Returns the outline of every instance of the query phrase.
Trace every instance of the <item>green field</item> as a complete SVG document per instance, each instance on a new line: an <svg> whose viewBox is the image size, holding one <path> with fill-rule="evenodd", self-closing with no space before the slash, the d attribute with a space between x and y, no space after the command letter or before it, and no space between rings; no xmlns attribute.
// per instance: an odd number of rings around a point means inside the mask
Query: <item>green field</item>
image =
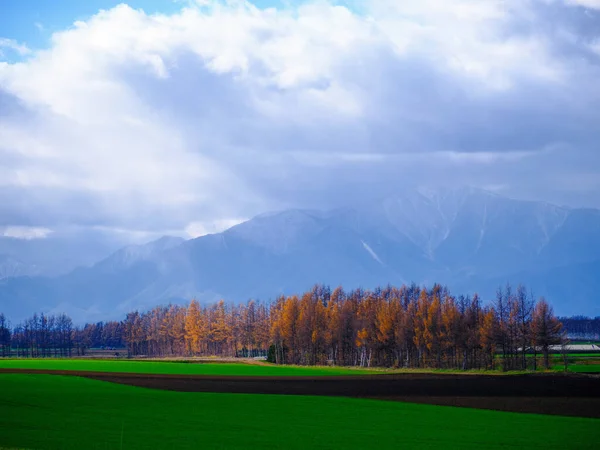
<svg viewBox="0 0 600 450"><path fill-rule="evenodd" d="M583 373L600 373L600 364L568 364L568 372ZM561 365L557 365L552 368L559 370L563 370L565 366Z"/></svg>
<svg viewBox="0 0 600 450"><path fill-rule="evenodd" d="M508 375L529 372L474 371L440 370L398 369L394 370L378 368L370 369L360 368L309 366L284 366L265 363L224 363L173 361L92 360L74 359L0 359L0 369L66 370L71 371L84 371L161 374L196 375L265 376L320 376L353 375L411 372L422 372L474 374L483 373L490 375ZM576 358L569 363L569 372L600 372L600 364L581 364L585 361L594 361L598 359L586 357L587 358ZM561 361L554 360L553 370L563 371L564 367Z"/></svg>
<svg viewBox="0 0 600 450"><path fill-rule="evenodd" d="M347 367L278 365L259 362L238 362L234 363L224 362L193 362L182 360L163 361L148 360L72 359L52 359L48 358L32 359L0 359L0 369L62 370L75 371L92 371L116 373L136 373L192 375L271 376L320 376L357 375L391 373L432 373L463 374L512 375L529 372L521 371L502 372L498 370L492 370L424 369L393 369L377 367L373 368Z"/></svg>
<svg viewBox="0 0 600 450"><path fill-rule="evenodd" d="M107 372L166 374L195 375L275 376L311 376L356 375L372 373L381 373L381 370L371 370L354 368L282 366L267 364L221 363L197 363L154 361L91 360L63 359L22 359L6 360L0 359L0 369L9 368L48 370L94 371Z"/></svg>
<svg viewBox="0 0 600 450"><path fill-rule="evenodd" d="M43 375L0 374L0 443L0 447L59 449L102 449L167 448L171 450L190 448L526 448L596 448L600 438L600 420L592 419L524 414L347 398L242 394L181 393L140 388L75 377Z"/></svg>

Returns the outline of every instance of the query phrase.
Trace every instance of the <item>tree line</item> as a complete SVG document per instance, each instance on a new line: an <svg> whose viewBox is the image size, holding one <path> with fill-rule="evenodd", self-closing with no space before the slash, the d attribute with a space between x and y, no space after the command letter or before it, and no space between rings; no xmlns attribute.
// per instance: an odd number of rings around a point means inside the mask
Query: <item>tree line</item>
<svg viewBox="0 0 600 450"><path fill-rule="evenodd" d="M600 340L600 316L593 318L582 316L574 316L572 317L560 317L559 319L563 324L563 325L569 332L569 336L573 338L588 340Z"/></svg>
<svg viewBox="0 0 600 450"><path fill-rule="evenodd" d="M61 357L84 356L88 348L109 347L119 348L124 346L121 322L99 322L95 324L87 324L83 327L75 327L70 317L65 314L54 315L42 314L35 314L30 318L20 323L13 328L4 314L0 312L0 356L33 357Z"/></svg>
<svg viewBox="0 0 600 450"><path fill-rule="evenodd" d="M252 300L238 305L221 301L207 306L193 300L186 306L175 305L159 306L145 312L131 311L122 322L101 322L76 328L66 315L36 315L11 329L4 315L0 314L0 351L3 356L15 352L17 356L39 357L84 355L87 349L95 347L126 348L129 356L267 356L273 363L309 365L328 364L366 367L375 366L417 368L494 369L510 370L536 368L538 352L543 358L544 367L549 367L549 349L566 338L562 324L554 315L551 306L542 298L536 300L523 286L501 288L493 301L484 306L478 295L453 297L446 287L436 284L429 288L414 285L345 291L341 286L332 291L328 286L317 285L301 295L281 296L269 303Z"/></svg>
<svg viewBox="0 0 600 450"><path fill-rule="evenodd" d="M497 354L501 354L500 365L504 370L535 368L536 358L527 358L528 353L542 352L545 366L549 367L549 349L554 344L558 344L563 336L561 324L554 315L551 307L542 297L535 302L522 285L513 292L510 286L499 290L495 302L483 307L478 295L453 297L445 286L435 285L430 289L413 285L367 291L357 290L346 293L340 287L333 291L317 287L304 295L278 299L272 307L271 342L271 359L277 363L318 364L329 362L341 365L376 366L388 366L416 368L496 369L498 362Z"/></svg>

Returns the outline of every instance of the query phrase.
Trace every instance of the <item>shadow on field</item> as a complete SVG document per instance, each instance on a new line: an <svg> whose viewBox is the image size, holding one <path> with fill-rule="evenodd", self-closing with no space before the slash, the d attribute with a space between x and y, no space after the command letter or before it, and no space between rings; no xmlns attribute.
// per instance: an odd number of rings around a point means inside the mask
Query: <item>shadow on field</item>
<svg viewBox="0 0 600 450"><path fill-rule="evenodd" d="M80 376L98 380L147 388L187 392L202 392L342 396L479 408L510 411L600 418L600 377L566 374L497 375L417 374L392 374L310 377L179 375L39 370L5 369L0 372L29 373Z"/></svg>

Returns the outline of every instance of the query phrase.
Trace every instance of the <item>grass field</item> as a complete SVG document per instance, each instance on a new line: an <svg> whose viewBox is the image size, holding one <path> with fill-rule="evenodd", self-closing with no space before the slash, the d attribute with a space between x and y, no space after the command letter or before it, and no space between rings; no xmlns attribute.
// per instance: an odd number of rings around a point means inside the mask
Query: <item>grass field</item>
<svg viewBox="0 0 600 450"><path fill-rule="evenodd" d="M49 358L31 359L27 358L19 359L6 359L0 358L0 369L58 370L79 371L92 371L116 373L135 373L189 375L273 376L323 376L407 373L438 373L470 375L484 374L489 375L514 375L528 373L528 371L516 371L504 372L496 370L473 369L469 370L449 369L394 369L378 367L370 368L348 367L310 366L278 365L262 362L204 362L180 360L128 360L94 359L53 359Z"/></svg>
<svg viewBox="0 0 600 450"><path fill-rule="evenodd" d="M369 400L327 397L186 393L145 389L80 378L44 375L0 374L0 410L9 413L0 414L0 447L63 449L77 448L102 449L167 448L171 450L190 448L514 448L596 448L600 438L600 420L524 414Z"/></svg>
<svg viewBox="0 0 600 450"><path fill-rule="evenodd" d="M530 372L524 371L516 371L504 373L499 371L472 371L409 369L392 370L377 368L373 369L338 367L326 367L282 366L265 363L212 363L208 362L192 363L184 361L148 361L116 360L52 359L0 359L0 369L66 370L73 371L91 371L115 373L140 373L157 374L202 375L261 376L321 376L354 375L389 373L448 373L473 374L484 373L490 375L509 375ZM571 360L568 367L570 372L582 372L595 373L600 372L600 364L594 364L599 360L584 354ZM560 360L555 359L552 369L556 371L563 371L564 367ZM584 364L585 360L592 364Z"/></svg>
<svg viewBox="0 0 600 450"><path fill-rule="evenodd" d="M224 375L247 376L313 376L356 375L372 373L381 373L381 371L355 368L281 366L266 364L222 363L196 363L153 361L90 360L64 359L22 359L6 360L0 359L0 369L9 368L49 370L97 371L106 372L167 374L190 375Z"/></svg>
<svg viewBox="0 0 600 450"><path fill-rule="evenodd" d="M568 372L581 373L600 373L600 364L568 364ZM561 370L565 369L563 365L557 365L552 368L557 370Z"/></svg>

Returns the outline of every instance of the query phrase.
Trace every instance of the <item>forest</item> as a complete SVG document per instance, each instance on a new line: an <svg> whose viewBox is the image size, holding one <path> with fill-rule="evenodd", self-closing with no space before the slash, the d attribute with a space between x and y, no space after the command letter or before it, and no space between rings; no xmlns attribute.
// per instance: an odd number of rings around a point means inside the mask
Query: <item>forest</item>
<svg viewBox="0 0 600 450"><path fill-rule="evenodd" d="M278 364L405 367L410 368L496 369L509 370L535 369L538 355L545 367L549 367L549 348L566 340L566 334L562 323L555 317L552 307L542 298L536 299L521 285L514 290L508 285L498 290L495 300L484 306L478 295L453 297L446 287L436 284L429 288L414 285L346 291L340 286L332 291L328 286L317 285L301 295L282 296L269 303L251 300L243 304L232 304L221 301L206 306L193 299L187 306L174 305L158 306L149 311L128 313L123 321L102 322L75 327L68 315L36 315L12 328L4 315L0 313L0 355L26 357L55 357L84 356L89 348L126 349L128 357L209 356L268 356L268 360Z"/></svg>

